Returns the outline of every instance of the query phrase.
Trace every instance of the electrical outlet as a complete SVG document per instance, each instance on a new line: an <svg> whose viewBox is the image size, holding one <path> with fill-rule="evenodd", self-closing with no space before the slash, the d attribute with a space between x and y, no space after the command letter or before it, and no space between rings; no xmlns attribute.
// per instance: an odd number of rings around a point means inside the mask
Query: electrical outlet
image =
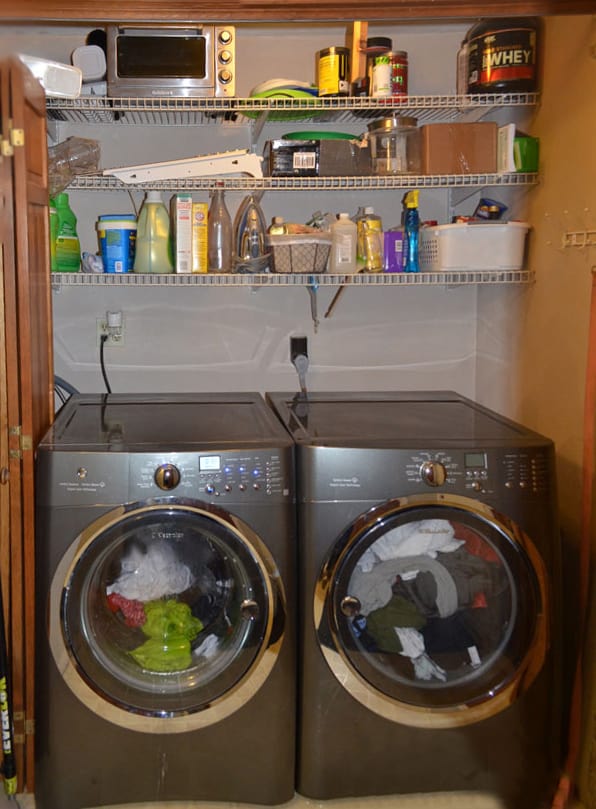
<svg viewBox="0 0 596 809"><path fill-rule="evenodd" d="M302 355L308 358L308 354L307 337L300 337L290 336L290 359L293 364L296 358L296 357Z"/></svg>
<svg viewBox="0 0 596 809"><path fill-rule="evenodd" d="M108 325L107 317L97 318L96 325L97 345L100 346L102 336L106 335L107 337L104 344L105 347L115 347L124 345L124 322L122 317L121 320L121 325L117 327Z"/></svg>

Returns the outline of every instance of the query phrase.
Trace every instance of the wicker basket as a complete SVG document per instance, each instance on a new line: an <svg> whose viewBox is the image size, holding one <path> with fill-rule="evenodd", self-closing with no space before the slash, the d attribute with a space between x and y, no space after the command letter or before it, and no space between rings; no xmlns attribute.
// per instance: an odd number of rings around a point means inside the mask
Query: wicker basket
<svg viewBox="0 0 596 809"><path fill-rule="evenodd" d="M279 273L308 274L326 272L331 246L331 235L327 233L313 234L315 233L305 234L269 235L268 240L273 256L273 271Z"/></svg>

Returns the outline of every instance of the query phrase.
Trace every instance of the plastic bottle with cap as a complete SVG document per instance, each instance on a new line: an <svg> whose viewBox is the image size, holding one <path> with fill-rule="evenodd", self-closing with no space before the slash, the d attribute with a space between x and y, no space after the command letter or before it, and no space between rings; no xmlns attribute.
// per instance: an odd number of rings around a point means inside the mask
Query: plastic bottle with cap
<svg viewBox="0 0 596 809"><path fill-rule="evenodd" d="M348 213L343 212L338 215L337 220L331 225L332 243L329 270L332 273L353 273L357 271L357 224L351 220Z"/></svg>
<svg viewBox="0 0 596 809"><path fill-rule="evenodd" d="M171 247L170 218L159 191L148 191L138 217L134 266L134 273L156 273L165 274L174 272Z"/></svg>
<svg viewBox="0 0 596 809"><path fill-rule="evenodd" d="M419 190L412 190L405 195L404 200L404 223L403 260L403 268L404 272L420 272L419 261L419 231L420 223L418 207Z"/></svg>
<svg viewBox="0 0 596 809"><path fill-rule="evenodd" d="M69 197L67 193L63 192L56 195L54 200L57 217L57 227L55 245L55 267L58 272L79 272L81 264L80 244L77 232L77 219L69 204Z"/></svg>
<svg viewBox="0 0 596 809"><path fill-rule="evenodd" d="M382 272L384 264L384 251L382 222L381 217L375 214L373 206L366 206L362 214L357 221L357 265L368 272Z"/></svg>

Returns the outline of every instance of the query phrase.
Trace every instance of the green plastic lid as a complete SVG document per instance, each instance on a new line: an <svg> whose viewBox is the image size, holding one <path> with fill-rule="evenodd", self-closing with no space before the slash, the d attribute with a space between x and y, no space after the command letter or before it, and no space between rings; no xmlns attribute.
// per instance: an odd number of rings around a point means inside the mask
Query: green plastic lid
<svg viewBox="0 0 596 809"><path fill-rule="evenodd" d="M348 133L324 131L297 131L283 134L282 139L297 140L357 140L358 136Z"/></svg>

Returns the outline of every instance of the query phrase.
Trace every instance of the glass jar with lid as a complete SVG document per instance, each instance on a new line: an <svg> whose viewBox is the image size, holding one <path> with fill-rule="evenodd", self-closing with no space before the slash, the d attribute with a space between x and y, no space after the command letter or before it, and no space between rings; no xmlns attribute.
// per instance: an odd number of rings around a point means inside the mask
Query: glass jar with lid
<svg viewBox="0 0 596 809"><path fill-rule="evenodd" d="M419 131L416 118L407 116L392 116L373 121L368 126L368 136L370 144L373 174L384 175L419 174L421 170L421 155Z"/></svg>

